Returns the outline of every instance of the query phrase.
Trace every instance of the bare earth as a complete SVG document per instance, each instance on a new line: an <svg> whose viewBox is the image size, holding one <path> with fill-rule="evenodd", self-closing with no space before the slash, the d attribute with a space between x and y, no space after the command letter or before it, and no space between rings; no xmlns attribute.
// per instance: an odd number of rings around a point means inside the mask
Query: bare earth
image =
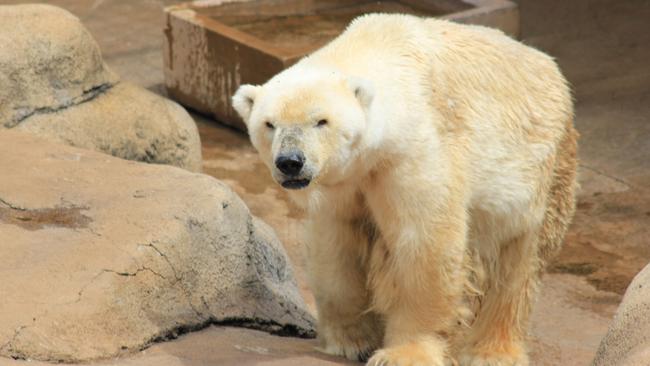
<svg viewBox="0 0 650 366"><path fill-rule="evenodd" d="M634 275L650 260L650 82L650 25L650 2L643 0L624 1L610 0L576 0L569 2L519 0L524 42L544 50L556 58L574 88L576 100L576 124L580 132L581 184L577 214L566 240L565 247L544 278L542 293L534 312L530 343L533 365L585 365L589 364L623 293ZM288 202L286 194L273 182L244 134L221 126L195 114L203 142L204 172L225 181L241 196L255 214L274 227L293 260L303 295L312 307L314 302L305 281L300 239L301 212ZM48 2L68 9L80 17L101 46L106 62L124 78L162 94L162 7L176 1L133 0L57 0ZM177 366L222 365L330 365L347 364L342 360L321 355L314 350L316 341L275 337L256 331L235 328L211 327L152 347L128 358L102 362L97 364L138 366L143 365ZM38 365L38 363L0 359L0 364L13 366ZM0 1L1 5L19 1Z"/></svg>

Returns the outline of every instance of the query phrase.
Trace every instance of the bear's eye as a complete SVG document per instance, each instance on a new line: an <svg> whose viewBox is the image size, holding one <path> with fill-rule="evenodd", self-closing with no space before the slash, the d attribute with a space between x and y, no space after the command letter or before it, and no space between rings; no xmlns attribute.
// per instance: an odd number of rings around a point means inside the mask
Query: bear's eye
<svg viewBox="0 0 650 366"><path fill-rule="evenodd" d="M316 126L319 127L320 127L324 126L328 124L328 121L326 119L322 119L318 121Z"/></svg>
<svg viewBox="0 0 650 366"><path fill-rule="evenodd" d="M275 127L272 123L267 121L268 122L265 122L266 127L270 129L274 129Z"/></svg>

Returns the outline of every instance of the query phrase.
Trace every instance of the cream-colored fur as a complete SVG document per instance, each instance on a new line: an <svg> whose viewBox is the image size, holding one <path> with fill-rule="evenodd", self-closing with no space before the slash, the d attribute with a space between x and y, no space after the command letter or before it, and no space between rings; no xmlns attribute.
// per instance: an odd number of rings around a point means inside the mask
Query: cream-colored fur
<svg viewBox="0 0 650 366"><path fill-rule="evenodd" d="M232 99L235 107L246 121L252 142L280 184L289 179L274 166L276 157L287 150L304 152L305 162L299 178L310 182L306 188L289 192L308 211L307 262L319 315L319 335L323 351L357 360L372 355L367 364L401 366L458 364L476 366L528 365L525 342L528 317L545 261L558 250L574 209L577 134L572 125L572 101L566 82L551 58L492 29L400 15L370 15L356 19L340 37L261 86L243 86Z"/></svg>

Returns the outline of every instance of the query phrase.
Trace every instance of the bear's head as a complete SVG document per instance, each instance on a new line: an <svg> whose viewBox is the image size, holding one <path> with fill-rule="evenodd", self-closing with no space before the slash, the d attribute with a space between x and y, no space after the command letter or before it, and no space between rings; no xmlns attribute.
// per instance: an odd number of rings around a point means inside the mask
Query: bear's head
<svg viewBox="0 0 650 366"><path fill-rule="evenodd" d="M339 73L308 70L295 67L277 75L263 86L242 85L232 98L233 106L245 122L252 142L277 182L287 189L300 189L312 184L338 184L351 174L357 161L368 122L367 115L373 99L373 88L368 80L345 76Z"/></svg>

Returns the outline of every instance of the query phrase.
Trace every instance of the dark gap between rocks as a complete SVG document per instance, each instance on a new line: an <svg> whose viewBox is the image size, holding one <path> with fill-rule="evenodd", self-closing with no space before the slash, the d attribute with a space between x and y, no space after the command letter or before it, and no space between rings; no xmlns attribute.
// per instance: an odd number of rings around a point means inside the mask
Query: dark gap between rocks
<svg viewBox="0 0 650 366"><path fill-rule="evenodd" d="M293 337L307 339L316 338L316 331L302 329L292 324L280 324L276 322L256 318L252 319L242 318L229 318L221 320L211 318L201 323L193 325L182 325L154 338L137 351L141 351L150 347L154 344L173 340L183 335L205 329L212 325L217 326L222 326L237 327L267 332L272 335L283 337ZM128 348L123 347L122 350L128 352Z"/></svg>
<svg viewBox="0 0 650 366"><path fill-rule="evenodd" d="M228 318L221 320L210 318L204 322L194 325L183 325L175 328L167 332L163 335L158 336L152 339L151 343L157 343L175 339L182 335L192 332L202 330L212 325L219 326L224 326L237 327L262 331L266 332L273 335L284 337L292 337L309 339L316 337L316 332L302 329L292 324L280 324L274 321L270 321L256 318L251 319L243 318Z"/></svg>

